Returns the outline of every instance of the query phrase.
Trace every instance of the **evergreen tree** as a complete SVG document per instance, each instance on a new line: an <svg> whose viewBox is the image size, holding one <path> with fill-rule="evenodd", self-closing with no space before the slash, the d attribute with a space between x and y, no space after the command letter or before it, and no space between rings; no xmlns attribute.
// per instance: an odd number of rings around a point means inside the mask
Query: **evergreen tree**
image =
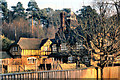
<svg viewBox="0 0 120 80"><path fill-rule="evenodd" d="M28 4L28 8L25 10L29 12L27 12L30 19L31 18L33 17L34 20L36 20L41 17L37 17L39 16L39 12L40 10L37 4L34 0L30 0Z"/></svg>
<svg viewBox="0 0 120 80"><path fill-rule="evenodd" d="M25 10L28 11L27 14L29 19L33 18L32 19L32 35L33 33L33 22L34 20L38 21L39 19L39 25L40 23L40 17L39 12L39 8L35 0L30 0L28 4L28 8Z"/></svg>
<svg viewBox="0 0 120 80"><path fill-rule="evenodd" d="M14 6L10 7L14 10L12 11L13 15L13 20L14 18L25 17L24 9L25 10L23 7L22 3L20 2L18 2L16 6Z"/></svg>
<svg viewBox="0 0 120 80"><path fill-rule="evenodd" d="M1 4L1 6L3 13L3 20L7 21L8 19L8 12L9 10L7 8L7 4L6 0L0 0Z"/></svg>

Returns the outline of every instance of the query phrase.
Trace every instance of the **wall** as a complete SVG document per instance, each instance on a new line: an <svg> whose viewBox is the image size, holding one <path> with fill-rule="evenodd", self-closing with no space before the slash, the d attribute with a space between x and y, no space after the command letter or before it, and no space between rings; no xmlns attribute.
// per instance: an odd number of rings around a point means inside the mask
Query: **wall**
<svg viewBox="0 0 120 80"><path fill-rule="evenodd" d="M10 47L10 53L14 56L20 56L22 51L19 46L15 45L15 46ZM13 47L18 47L18 51L13 51Z"/></svg>
<svg viewBox="0 0 120 80"><path fill-rule="evenodd" d="M41 50L22 50L21 55L24 56L37 55L43 55L45 54L41 54Z"/></svg>
<svg viewBox="0 0 120 80"><path fill-rule="evenodd" d="M54 59L50 58L46 58L44 62L43 59L44 58L41 58L37 59L37 63L29 64L27 62L27 57L21 57L23 58L18 58L14 59L10 58L12 59L6 59L7 63L6 65L7 69L7 72L12 72L21 71L20 69L19 71L19 66L21 68L21 66L25 66L21 69L25 70L35 70L36 68L37 65L37 69L39 65L40 67L40 64L45 64L46 61L46 64L52 64L53 61L52 60ZM36 57L36 58L39 56L28 56L31 57Z"/></svg>
<svg viewBox="0 0 120 80"><path fill-rule="evenodd" d="M76 63L64 64L66 63L58 65L58 68L56 69L61 70L65 70L72 69L76 69Z"/></svg>
<svg viewBox="0 0 120 80"><path fill-rule="evenodd" d="M7 72L15 72L24 71L24 66L22 65L8 65L7 68Z"/></svg>
<svg viewBox="0 0 120 80"><path fill-rule="evenodd" d="M113 67L105 67L103 70L103 77L106 78L119 78L120 80L120 65L119 67L117 66Z"/></svg>

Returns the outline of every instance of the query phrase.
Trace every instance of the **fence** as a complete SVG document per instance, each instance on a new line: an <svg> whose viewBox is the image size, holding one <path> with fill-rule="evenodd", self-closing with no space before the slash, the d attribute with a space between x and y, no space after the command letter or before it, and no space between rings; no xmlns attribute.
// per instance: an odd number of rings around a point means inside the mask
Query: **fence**
<svg viewBox="0 0 120 80"><path fill-rule="evenodd" d="M34 79L40 80L38 79L54 79L52 78L59 79L64 79L62 80L67 79L74 78L79 79L77 78L84 79L88 79L88 78L92 80L97 80L97 78L100 78L100 69L98 69L98 71L96 69L94 68L84 68L84 69L68 70L58 70L46 71L30 72L16 73L0 74L1 79L4 80L8 80L6 79L11 80L27 80L25 79L29 80ZM107 78L107 80L111 79L115 80L116 79L120 79L120 67L105 67L103 70L103 76L104 74L103 78ZM97 76L97 71L98 73L98 74ZM116 74L118 75L115 75Z"/></svg>
<svg viewBox="0 0 120 80"><path fill-rule="evenodd" d="M31 72L16 73L1 74L0 75L2 80L10 79L11 80L20 80L18 79L22 80L20 79L24 80L28 79L27 80L35 79L40 80L38 79L43 79L58 78L66 79L71 78L86 78L84 77L89 78L96 78L96 75L94 75L94 72L96 72L95 69L84 69L80 70L60 70L46 71ZM90 71L87 71L88 70Z"/></svg>

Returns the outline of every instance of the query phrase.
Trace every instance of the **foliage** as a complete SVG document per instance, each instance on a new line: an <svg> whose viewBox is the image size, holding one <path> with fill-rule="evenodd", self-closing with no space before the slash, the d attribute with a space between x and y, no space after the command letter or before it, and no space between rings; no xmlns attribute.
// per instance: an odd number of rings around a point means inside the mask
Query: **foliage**
<svg viewBox="0 0 120 80"><path fill-rule="evenodd" d="M83 34L81 36L79 29L77 29L74 31L76 35L77 35L82 38L84 42L83 46L91 53L90 56L91 54L91 59L93 62L93 64L90 64L94 66L101 67L102 69L104 68L106 64L110 64L114 61L116 57L120 55L119 53L120 49L120 38L119 40L120 33L119 31L120 27L119 23L116 23L116 22L118 18L115 16L114 15L110 17L105 17L107 14L106 13L108 9L107 9L108 7L105 6L108 6L107 4L105 5L100 6L99 8L106 10L106 12L104 12L104 17L102 11L101 13L100 11L101 14L95 15L97 14L93 14L90 18L88 14L87 17L88 15L88 20L79 20L81 21L80 28L83 28L81 29ZM114 58L111 60L109 60L109 56L111 56ZM85 12L84 14L86 14L86 10ZM101 3L103 4L103 2ZM106 7L106 8L105 8L103 7ZM82 15L82 13L80 14ZM83 15L84 16L86 15Z"/></svg>
<svg viewBox="0 0 120 80"><path fill-rule="evenodd" d="M1 6L3 13L3 20L7 20L8 19L7 15L8 17L8 11L7 6L7 2L3 2L2 1Z"/></svg>
<svg viewBox="0 0 120 80"><path fill-rule="evenodd" d="M11 8L13 9L12 14L13 12L13 17L14 19L18 17L25 17L25 15L24 10L26 9L24 9L22 4L20 3L22 2L18 2L16 6L12 6Z"/></svg>
<svg viewBox="0 0 120 80"><path fill-rule="evenodd" d="M2 50L8 50L9 46L15 41L12 41L5 37L1 35L2 39Z"/></svg>
<svg viewBox="0 0 120 80"><path fill-rule="evenodd" d="M28 6L29 7L25 10L28 11L27 13L30 19L31 18L33 17L34 20L40 19L39 10L39 8L36 2L33 2L29 1Z"/></svg>
<svg viewBox="0 0 120 80"><path fill-rule="evenodd" d="M71 11L71 9L69 8L65 8L62 10L68 13L72 12Z"/></svg>

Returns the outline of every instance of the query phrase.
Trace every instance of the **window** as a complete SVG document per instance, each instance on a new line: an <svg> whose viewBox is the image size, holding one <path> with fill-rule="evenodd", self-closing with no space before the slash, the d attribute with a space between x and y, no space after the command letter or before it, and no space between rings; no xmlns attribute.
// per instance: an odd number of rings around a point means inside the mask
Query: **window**
<svg viewBox="0 0 120 80"><path fill-rule="evenodd" d="M57 47L54 45L53 44L52 49L53 51L57 51Z"/></svg>
<svg viewBox="0 0 120 80"><path fill-rule="evenodd" d="M63 50L67 50L67 48L66 44L62 44L60 45L61 47L62 52Z"/></svg>
<svg viewBox="0 0 120 80"><path fill-rule="evenodd" d="M27 57L28 64L32 64L36 63L36 58L34 57L29 57L28 59Z"/></svg>
<svg viewBox="0 0 120 80"><path fill-rule="evenodd" d="M13 51L18 51L18 47L13 47Z"/></svg>
<svg viewBox="0 0 120 80"><path fill-rule="evenodd" d="M89 62L89 60L87 56L84 57L85 62Z"/></svg>
<svg viewBox="0 0 120 80"><path fill-rule="evenodd" d="M77 41L76 45L76 49L83 49L82 42L80 42L78 43Z"/></svg>
<svg viewBox="0 0 120 80"><path fill-rule="evenodd" d="M44 51L47 51L47 48L49 47L45 46L44 49Z"/></svg>
<svg viewBox="0 0 120 80"><path fill-rule="evenodd" d="M68 62L72 63L73 59L73 57L68 57Z"/></svg>

